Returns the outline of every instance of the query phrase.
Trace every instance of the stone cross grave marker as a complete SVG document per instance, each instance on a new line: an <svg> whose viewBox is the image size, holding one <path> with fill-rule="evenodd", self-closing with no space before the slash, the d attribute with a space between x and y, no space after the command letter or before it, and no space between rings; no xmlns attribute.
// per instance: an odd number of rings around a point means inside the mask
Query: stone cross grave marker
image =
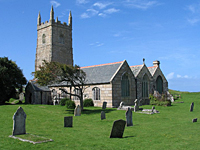
<svg viewBox="0 0 200 150"><path fill-rule="evenodd" d="M74 111L74 116L81 116L81 108L78 104Z"/></svg>
<svg viewBox="0 0 200 150"><path fill-rule="evenodd" d="M106 119L105 112L103 111L101 111L101 120Z"/></svg>
<svg viewBox="0 0 200 150"><path fill-rule="evenodd" d="M122 138L123 136L124 131L126 123L126 121L125 121L121 119L119 120L114 121L110 136L110 138Z"/></svg>
<svg viewBox="0 0 200 150"><path fill-rule="evenodd" d="M133 126L132 119L132 112L129 106L126 112L126 125L129 126Z"/></svg>
<svg viewBox="0 0 200 150"><path fill-rule="evenodd" d="M102 107L102 109L106 109L107 103L108 102L104 101Z"/></svg>
<svg viewBox="0 0 200 150"><path fill-rule="evenodd" d="M17 135L26 134L25 123L26 119L26 115L23 109L21 108L23 107L19 107L15 113L14 112L13 119L13 131L12 135L14 136Z"/></svg>
<svg viewBox="0 0 200 150"><path fill-rule="evenodd" d="M194 122L192 123L197 122L197 118L196 118L191 121Z"/></svg>
<svg viewBox="0 0 200 150"><path fill-rule="evenodd" d="M64 117L64 127L72 127L73 123L73 116L66 116L68 117Z"/></svg>
<svg viewBox="0 0 200 150"><path fill-rule="evenodd" d="M192 102L190 108L190 112L193 112L194 102Z"/></svg>

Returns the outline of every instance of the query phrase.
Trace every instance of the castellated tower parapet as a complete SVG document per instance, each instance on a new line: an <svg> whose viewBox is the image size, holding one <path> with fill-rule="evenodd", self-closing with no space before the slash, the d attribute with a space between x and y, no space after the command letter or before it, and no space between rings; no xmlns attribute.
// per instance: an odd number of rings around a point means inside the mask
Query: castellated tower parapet
<svg viewBox="0 0 200 150"><path fill-rule="evenodd" d="M44 59L48 62L55 61L53 62L58 62L69 65L73 65L73 58L72 37L72 17L71 12L70 10L68 21L68 25L66 22L60 23L62 22L58 20L58 16L55 22L54 15L54 14L53 5L50 12L50 20L43 23L41 21L41 16L39 11L37 22L37 45L36 52L35 67L35 71L37 71L38 70L40 65L42 65Z"/></svg>

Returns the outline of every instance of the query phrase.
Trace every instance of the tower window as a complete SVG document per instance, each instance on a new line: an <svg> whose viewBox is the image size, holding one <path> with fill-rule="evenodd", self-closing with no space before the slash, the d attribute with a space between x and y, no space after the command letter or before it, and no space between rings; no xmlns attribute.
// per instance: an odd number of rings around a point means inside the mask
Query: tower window
<svg viewBox="0 0 200 150"><path fill-rule="evenodd" d="M64 44L64 35L62 34L60 34L59 39L59 43Z"/></svg>
<svg viewBox="0 0 200 150"><path fill-rule="evenodd" d="M43 44L46 43L46 35L44 33L42 36L42 42Z"/></svg>

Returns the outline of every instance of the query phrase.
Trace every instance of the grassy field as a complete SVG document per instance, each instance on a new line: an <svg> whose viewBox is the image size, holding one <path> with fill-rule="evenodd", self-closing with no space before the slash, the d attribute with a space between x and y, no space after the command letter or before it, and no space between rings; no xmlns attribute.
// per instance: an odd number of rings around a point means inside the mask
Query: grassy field
<svg viewBox="0 0 200 150"><path fill-rule="evenodd" d="M0 121L1 119L0 128L0 149L2 150L35 149L54 149L58 150L65 149L76 149L80 150L85 149L106 149L110 150L123 149L155 149L168 149L172 150L183 149L199 149L200 145L200 120L196 123L192 123L192 119L196 118L200 119L200 98L200 93L176 92L177 94L181 94L181 99L177 100L171 107L157 106L155 107L161 113L151 115L136 113L133 112L133 122L134 126L130 127L125 127L123 138L109 138L112 126L114 121L120 119L125 119L125 111L108 108L106 110L106 120L100 120L100 113L103 109L96 107L85 108L81 116L73 117L73 128L64 128L64 116L73 116L73 110L68 110L63 106L41 105L27 105L23 104L11 105L4 105L0 106ZM33 144L16 139L8 138L12 133L13 122L12 118L14 113L20 105L22 107L27 115L26 124L26 132L35 135L55 140L51 142L37 144ZM190 104L194 101L194 112L190 112ZM143 108L152 108L150 104L145 106L140 106ZM176 103L181 101L185 103Z"/></svg>

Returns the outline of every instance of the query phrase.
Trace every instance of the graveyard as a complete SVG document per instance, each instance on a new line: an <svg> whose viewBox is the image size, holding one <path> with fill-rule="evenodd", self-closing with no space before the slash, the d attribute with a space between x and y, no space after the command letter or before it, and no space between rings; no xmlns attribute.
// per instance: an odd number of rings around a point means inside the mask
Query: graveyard
<svg viewBox="0 0 200 150"><path fill-rule="evenodd" d="M110 138L113 122L121 119L126 121L126 110L117 110L117 108L109 108L103 109L100 107L85 107L80 116L74 116L74 109L68 109L64 106L56 105L48 105L14 104L0 105L1 116L0 135L0 149L88 149L163 149L196 149L200 146L199 139L199 133L198 133L200 124L199 120L200 112L200 93L179 92L181 95L181 99L176 100L170 107L162 106L154 106L160 113L150 115L148 114L144 114L132 111L132 126L125 126L124 132L122 138ZM24 112L26 113L26 133L40 137L44 137L48 139L52 139L52 141L36 144L25 142L8 137L12 135L13 123L13 116L19 107L22 107ZM64 127L64 118L69 116L73 116L73 123L72 127ZM147 109L151 109L153 105L143 105L142 108ZM105 118L101 120L102 111L105 111ZM193 111L191 111L191 105L193 101ZM197 117L197 123L192 121Z"/></svg>

